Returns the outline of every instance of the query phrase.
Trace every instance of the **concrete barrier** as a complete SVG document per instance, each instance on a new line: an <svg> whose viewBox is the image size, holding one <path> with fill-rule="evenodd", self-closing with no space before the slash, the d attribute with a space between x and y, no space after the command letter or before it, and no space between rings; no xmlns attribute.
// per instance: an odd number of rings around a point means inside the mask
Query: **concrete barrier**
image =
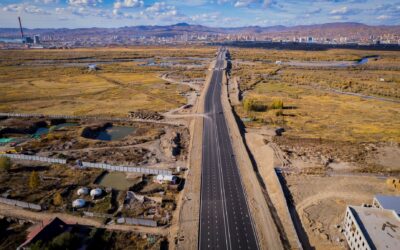
<svg viewBox="0 0 400 250"><path fill-rule="evenodd" d="M137 225L152 227L157 227L157 222L153 220L148 219L130 218L126 218L122 217L117 219L117 223L120 224Z"/></svg>
<svg viewBox="0 0 400 250"><path fill-rule="evenodd" d="M41 206L37 204L20 201L12 199L2 198L0 198L0 203L7 204L7 205L16 206L27 209L31 209L37 211L41 211L42 209L42 207Z"/></svg>
<svg viewBox="0 0 400 250"><path fill-rule="evenodd" d="M95 168L97 168L106 170L123 172L134 173L152 174L155 175L172 175L172 170L156 169L142 167L138 167L120 166L115 166L107 164L102 163L98 163L82 162L82 167Z"/></svg>
<svg viewBox="0 0 400 250"><path fill-rule="evenodd" d="M67 163L66 159L52 158L37 156L33 155L15 154L1 154L0 157L7 157L11 159L23 160L32 161L36 161L50 163L54 163L65 164Z"/></svg>

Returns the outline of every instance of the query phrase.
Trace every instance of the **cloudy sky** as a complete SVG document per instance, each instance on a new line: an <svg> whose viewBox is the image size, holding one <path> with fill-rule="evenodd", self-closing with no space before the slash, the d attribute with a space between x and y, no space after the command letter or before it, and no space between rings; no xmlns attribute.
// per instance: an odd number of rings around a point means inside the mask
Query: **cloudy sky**
<svg viewBox="0 0 400 250"><path fill-rule="evenodd" d="M17 17L22 16L24 28L58 28L63 27L67 28L90 27L115 27L141 25L163 25L183 22L218 27L231 27L257 25L261 26L282 25L296 25L335 22L359 22L374 25L384 24L389 25L400 25L400 0L165 0L161 1L155 0L0 0L0 27L18 27Z"/></svg>

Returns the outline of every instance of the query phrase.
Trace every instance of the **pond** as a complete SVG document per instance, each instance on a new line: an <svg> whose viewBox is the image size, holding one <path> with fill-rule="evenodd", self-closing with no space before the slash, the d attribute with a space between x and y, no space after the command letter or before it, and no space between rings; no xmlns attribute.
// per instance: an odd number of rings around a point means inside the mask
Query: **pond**
<svg viewBox="0 0 400 250"><path fill-rule="evenodd" d="M131 186L135 185L137 181L127 179L125 173L119 172L110 172L105 174L95 183L105 187L111 187L117 190L126 190L130 188Z"/></svg>
<svg viewBox="0 0 400 250"><path fill-rule="evenodd" d="M37 129L35 133L33 134L32 135L33 138L38 138L43 135L48 133L49 131L53 131L61 129L67 127L77 126L79 124L75 123L63 123L56 125L49 128L45 127L41 127Z"/></svg>
<svg viewBox="0 0 400 250"><path fill-rule="evenodd" d="M110 126L99 132L96 138L96 139L105 141L109 141L120 140L122 139L131 133L134 132L135 129L133 127L117 126Z"/></svg>

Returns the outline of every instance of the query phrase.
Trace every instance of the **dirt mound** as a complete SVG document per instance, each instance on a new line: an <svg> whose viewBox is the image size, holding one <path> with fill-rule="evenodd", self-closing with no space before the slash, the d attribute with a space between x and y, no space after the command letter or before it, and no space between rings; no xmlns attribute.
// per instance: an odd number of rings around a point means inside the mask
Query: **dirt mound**
<svg viewBox="0 0 400 250"><path fill-rule="evenodd" d="M1 120L0 125L0 135L17 133L15 134L30 134L34 133L37 129L41 127L45 127L48 125L46 121L42 119L37 119L33 118L28 120L15 118L7 118L9 119Z"/></svg>
<svg viewBox="0 0 400 250"><path fill-rule="evenodd" d="M399 144L390 145L384 142L376 143L363 142L361 143L341 141L336 141L320 139L302 138L286 136L282 137L274 137L273 141L277 144L292 162L300 162L313 163L314 167L322 168L334 165L340 168L340 163L349 163L357 167L357 171L362 172L381 172L394 173L400 171L399 166L392 163L399 158L398 153L400 151Z"/></svg>
<svg viewBox="0 0 400 250"><path fill-rule="evenodd" d="M189 140L189 136L187 130L183 129L174 130L170 129L167 129L164 135L161 137L160 146L163 152L167 158L176 160L182 156L184 156L188 146L187 144Z"/></svg>
<svg viewBox="0 0 400 250"><path fill-rule="evenodd" d="M109 127L113 125L110 123L99 123L97 124L92 124L85 127L83 129L81 133L81 136L87 138L93 139L97 138L100 132Z"/></svg>
<svg viewBox="0 0 400 250"><path fill-rule="evenodd" d="M153 120L161 120L164 118L163 115L162 115L157 112L153 112L149 111L139 110L140 111L135 111L129 112L128 117L131 118L136 119Z"/></svg>

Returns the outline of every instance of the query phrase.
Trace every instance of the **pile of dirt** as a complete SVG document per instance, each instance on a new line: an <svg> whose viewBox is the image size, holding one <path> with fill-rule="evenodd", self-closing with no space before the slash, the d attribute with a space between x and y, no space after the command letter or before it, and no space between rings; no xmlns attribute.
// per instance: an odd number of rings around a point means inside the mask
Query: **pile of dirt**
<svg viewBox="0 0 400 250"><path fill-rule="evenodd" d="M361 143L356 143L335 141L320 139L315 139L301 138L284 136L282 137L274 137L274 142L277 143L282 150L293 159L301 159L304 161L312 161L320 163L321 165L325 165L333 161L353 162L362 164L366 162L367 155L376 150L375 146L371 144Z"/></svg>
<svg viewBox="0 0 400 250"><path fill-rule="evenodd" d="M164 118L163 115L159 114L158 112L154 112L150 111L138 110L140 111L135 111L129 112L128 117L131 118L135 119L152 120L161 120Z"/></svg>
<svg viewBox="0 0 400 250"><path fill-rule="evenodd" d="M105 123L98 123L89 125L83 128L82 133L81 131L81 136L86 138L95 139L98 137L99 133L112 125L112 124L107 122Z"/></svg>
<svg viewBox="0 0 400 250"><path fill-rule="evenodd" d="M176 160L182 156L184 156L188 146L187 144L189 140L189 136L187 130L181 129L167 129L164 134L161 138L160 142L160 146L165 156L170 159L175 160Z"/></svg>
<svg viewBox="0 0 400 250"><path fill-rule="evenodd" d="M48 125L46 121L46 120L34 118L30 119L29 119L7 118L9 119L1 120L0 125L0 135L9 134L30 134L35 133L37 129L41 127L45 127Z"/></svg>
<svg viewBox="0 0 400 250"><path fill-rule="evenodd" d="M364 142L335 141L322 139L302 138L285 136L274 137L273 140L279 147L283 151L285 156L289 161L298 163L299 166L303 163L316 169L325 169L332 167L339 169L344 169L349 167L356 171L361 172L379 173L383 172L388 173L396 173L400 172L400 166L392 163L400 161L400 148L398 144L382 142L374 143Z"/></svg>

